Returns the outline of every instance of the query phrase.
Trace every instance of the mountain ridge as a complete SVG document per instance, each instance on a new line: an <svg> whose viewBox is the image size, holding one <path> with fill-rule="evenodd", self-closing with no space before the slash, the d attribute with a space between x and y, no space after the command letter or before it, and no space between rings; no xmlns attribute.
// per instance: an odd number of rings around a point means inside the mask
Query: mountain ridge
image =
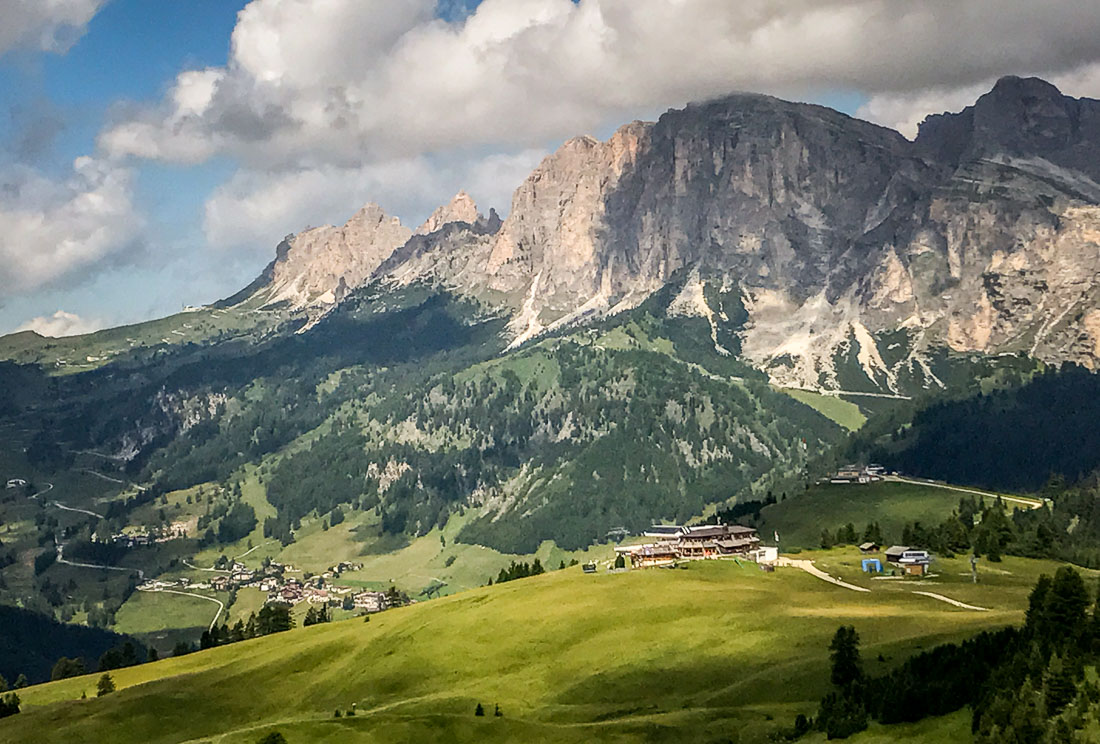
<svg viewBox="0 0 1100 744"><path fill-rule="evenodd" d="M1091 287L1100 270L1100 183L1100 102L1066 97L1044 80L1006 77L967 110L928 117L914 142L892 130L819 106L754 94L737 94L668 111L655 122L632 121L603 142L588 136L573 137L544 159L515 191L508 218L482 217L464 191L408 236L405 228L363 233L361 247L348 238L348 227L310 230L281 243L277 259L246 295L324 313L355 288L429 282L498 307L509 315L508 342L512 348L547 332L633 308L683 270L740 295L749 315L737 332L745 355L778 385L839 390L837 359L850 353L859 358L866 378L884 391L902 392L901 376L923 387L943 385L930 371L930 357L942 348L955 352L1024 353L1048 362L1072 361L1096 368L1100 355L1100 298ZM890 364L879 336L900 334L904 353ZM691 310L714 324L717 316L704 300Z"/></svg>

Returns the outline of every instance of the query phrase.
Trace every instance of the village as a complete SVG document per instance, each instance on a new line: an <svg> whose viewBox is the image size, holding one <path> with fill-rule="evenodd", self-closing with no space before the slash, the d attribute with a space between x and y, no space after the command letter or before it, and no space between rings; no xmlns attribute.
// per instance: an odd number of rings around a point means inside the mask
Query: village
<svg viewBox="0 0 1100 744"><path fill-rule="evenodd" d="M313 605L322 605L373 613L384 611L395 603L393 593L358 589L333 583L342 573L362 569L361 563L342 562L317 575L299 570L288 564L265 560L263 567L257 570L250 569L242 563L234 561L219 575L207 581L196 581L183 577L173 580L160 579L145 581L137 587L142 591L183 590L210 590L218 592L231 592L243 588L254 588L266 593L266 603L294 606L304 602ZM301 578L287 575L301 573ZM215 572L220 569L201 569Z"/></svg>

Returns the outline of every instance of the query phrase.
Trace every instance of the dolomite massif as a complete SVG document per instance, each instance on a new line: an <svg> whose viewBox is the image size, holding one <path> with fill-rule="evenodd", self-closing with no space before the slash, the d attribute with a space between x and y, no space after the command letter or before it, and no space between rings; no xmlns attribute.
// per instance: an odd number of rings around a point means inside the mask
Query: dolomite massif
<svg viewBox="0 0 1100 744"><path fill-rule="evenodd" d="M630 309L675 280L680 294L668 311L707 318L718 350L720 329L737 336L742 356L783 386L833 390L853 387L838 369L841 359L854 358L866 379L856 384L887 392L942 386L931 361L947 351L1026 355L1048 362L1073 361L1095 369L1100 354L1100 101L1069 98L1043 80L1007 77L965 111L928 117L914 142L895 132L819 106L741 94L668 112L655 123L632 122L604 142L586 136L571 139L543 161L515 192L507 219L480 215L468 195L462 193L413 232L370 204L343 226L309 229L280 243L276 259L255 283L225 304L252 298L322 316L352 290L372 284L382 288L429 282L498 309L508 316L507 339L514 347L550 331ZM741 308L716 307L714 292L739 297Z"/></svg>

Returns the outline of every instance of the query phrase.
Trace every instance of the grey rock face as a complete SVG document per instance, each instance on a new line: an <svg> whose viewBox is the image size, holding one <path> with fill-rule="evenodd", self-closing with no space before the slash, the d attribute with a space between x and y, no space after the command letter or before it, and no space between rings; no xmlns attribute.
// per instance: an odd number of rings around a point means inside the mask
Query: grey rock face
<svg viewBox="0 0 1100 744"><path fill-rule="evenodd" d="M707 304L705 285L740 294L749 320L737 328L743 353L782 385L841 388L838 358L855 358L864 375L879 388L896 389L903 376L936 385L929 358L935 350L1026 353L1050 361L1074 360L1096 367L1100 345L1100 102L1067 98L1043 80L1007 78L963 113L932 116L925 122L916 141L825 108L754 95L737 95L668 112L655 123L632 122L603 143L586 136L572 139L544 161L515 192L508 219L478 217L476 207L461 198L436 213L412 238L387 230L356 271L337 270L350 239L295 240L275 266L273 285L291 288L324 286L339 273L350 290L368 281L387 283L431 281L500 306L512 314L511 340L518 344L544 331L632 307L672 280L685 281L675 312L698 314L716 326L729 320ZM323 270L310 269L312 250L334 258ZM290 256L302 257L293 272Z"/></svg>

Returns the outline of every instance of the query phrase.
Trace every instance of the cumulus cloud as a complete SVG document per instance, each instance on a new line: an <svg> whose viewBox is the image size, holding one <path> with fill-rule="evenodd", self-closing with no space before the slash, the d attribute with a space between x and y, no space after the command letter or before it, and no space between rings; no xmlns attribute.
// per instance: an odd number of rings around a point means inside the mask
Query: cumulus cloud
<svg viewBox="0 0 1100 744"><path fill-rule="evenodd" d="M80 282L94 268L125 258L135 247L143 229L143 222L133 206L132 170L104 160L82 157L74 161L71 175L65 181L55 181L30 168L19 166L0 172L0 285L5 293L24 293L55 285Z"/></svg>
<svg viewBox="0 0 1100 744"><path fill-rule="evenodd" d="M1073 0L975 0L971 2L868 0L581 0L488 0L451 23L434 17L436 0L323 0L254 0L238 15L229 63L222 68L185 72L165 100L106 130L100 141L109 153L192 163L223 153L242 158L252 169L352 166L468 146L526 147L598 127L638 112L745 88L801 98L837 88L861 90L872 97L869 115L906 122L906 102L936 106L956 103L956 95L1011 71L1068 75L1100 60L1100 16L1091 4Z"/></svg>
<svg viewBox="0 0 1100 744"><path fill-rule="evenodd" d="M74 313L58 310L53 315L36 317L20 326L16 331L33 331L43 336L58 337L81 335L94 332L103 328L105 323L97 319L86 319Z"/></svg>
<svg viewBox="0 0 1100 744"><path fill-rule="evenodd" d="M4 19L0 25L0 56L16 48L26 48L49 52L60 53L67 51L84 32L86 25L107 0L0 0L0 18Z"/></svg>
<svg viewBox="0 0 1100 744"><path fill-rule="evenodd" d="M268 252L282 236L325 221L341 224L368 200L378 202L388 213L401 216L413 228L442 200L464 189L472 195L484 213L492 206L505 213L510 205L511 192L547 153L538 149L527 149L514 153L441 159L425 156L399 159L355 167L324 166L286 171L240 171L205 202L204 229L209 244L219 247L252 247Z"/></svg>

